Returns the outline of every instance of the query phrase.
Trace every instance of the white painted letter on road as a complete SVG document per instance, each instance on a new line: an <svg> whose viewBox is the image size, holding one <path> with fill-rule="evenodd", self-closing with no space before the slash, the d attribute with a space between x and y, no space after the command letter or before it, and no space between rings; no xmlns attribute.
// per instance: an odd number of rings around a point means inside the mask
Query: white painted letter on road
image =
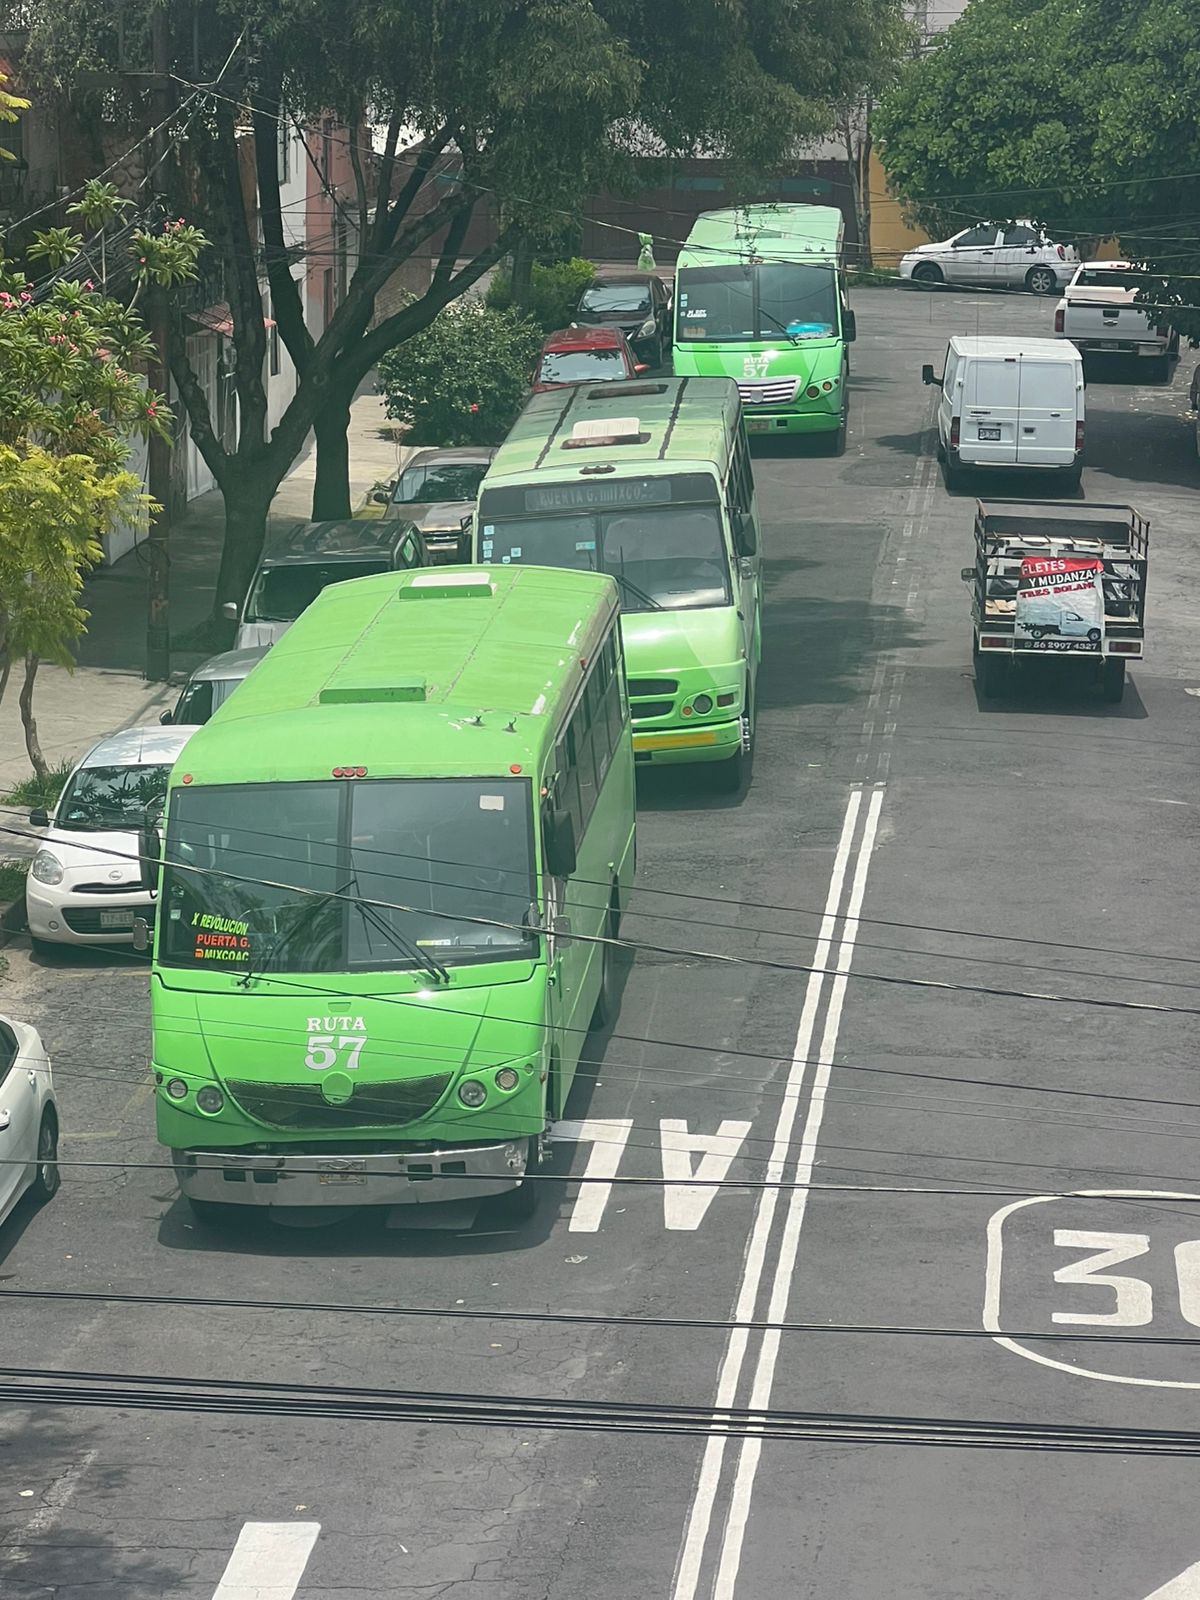
<svg viewBox="0 0 1200 1600"><path fill-rule="evenodd" d="M669 1230L696 1231L704 1218L721 1182L725 1179L752 1125L749 1121L724 1119L715 1135L690 1133L685 1119L660 1118L662 1171L668 1186L663 1191L665 1225ZM707 1180L704 1185L678 1182L693 1179ZM693 1151L701 1156L694 1169L691 1158Z"/></svg>
<svg viewBox="0 0 1200 1600"><path fill-rule="evenodd" d="M601 1220L612 1191L611 1180L616 1174L632 1128L632 1119L589 1119L581 1122L559 1123L555 1130L555 1138L583 1142L592 1142L592 1148L583 1177L589 1181L582 1183L572 1211L569 1231L594 1233L599 1231Z"/></svg>

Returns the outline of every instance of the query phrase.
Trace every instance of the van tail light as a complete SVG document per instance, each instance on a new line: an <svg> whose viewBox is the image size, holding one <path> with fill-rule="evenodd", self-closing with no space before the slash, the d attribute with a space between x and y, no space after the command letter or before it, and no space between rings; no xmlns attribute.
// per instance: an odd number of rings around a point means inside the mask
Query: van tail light
<svg viewBox="0 0 1200 1600"><path fill-rule="evenodd" d="M1054 327L1055 334L1063 334L1065 330L1065 308L1059 308L1055 310Z"/></svg>
<svg viewBox="0 0 1200 1600"><path fill-rule="evenodd" d="M1156 336L1164 339L1168 337L1169 333L1168 327L1164 324L1155 325L1154 331Z"/></svg>
<svg viewBox="0 0 1200 1600"><path fill-rule="evenodd" d="M1082 452L1084 445L1084 422L1081 420L1076 422L1075 429L1075 449L1076 453Z"/></svg>
<svg viewBox="0 0 1200 1600"><path fill-rule="evenodd" d="M1056 248L1059 259L1065 260L1066 259L1064 247L1060 244L1056 246Z"/></svg>
<svg viewBox="0 0 1200 1600"><path fill-rule="evenodd" d="M954 417L951 422L950 439L951 446L957 448L960 441L960 418Z"/></svg>

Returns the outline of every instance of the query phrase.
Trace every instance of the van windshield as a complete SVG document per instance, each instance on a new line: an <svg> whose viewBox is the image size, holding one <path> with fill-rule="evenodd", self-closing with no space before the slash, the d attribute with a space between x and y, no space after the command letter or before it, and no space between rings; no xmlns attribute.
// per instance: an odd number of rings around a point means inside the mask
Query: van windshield
<svg viewBox="0 0 1200 1600"><path fill-rule="evenodd" d="M389 563L385 555L356 561L340 561L332 564L302 563L270 567L261 572L248 603L245 620L249 622L283 621L292 623L314 601L324 588L336 583L379 574L389 570Z"/></svg>

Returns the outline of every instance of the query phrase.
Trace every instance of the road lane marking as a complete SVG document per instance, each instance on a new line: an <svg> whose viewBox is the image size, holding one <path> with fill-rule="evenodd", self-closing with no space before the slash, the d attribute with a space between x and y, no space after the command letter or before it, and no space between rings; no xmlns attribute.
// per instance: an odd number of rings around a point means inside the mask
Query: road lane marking
<svg viewBox="0 0 1200 1600"><path fill-rule="evenodd" d="M668 1230L695 1231L700 1225L752 1126L751 1121L724 1119L715 1136L689 1132L686 1119L662 1118L660 1124L662 1173L667 1183L695 1179L711 1180L711 1186L664 1188L663 1197L665 1226ZM691 1158L693 1152L700 1154L700 1160L693 1169Z"/></svg>
<svg viewBox="0 0 1200 1600"><path fill-rule="evenodd" d="M31 1542L51 1531L72 1499L80 1482L97 1458L98 1450L92 1449L87 1451L50 1484L43 1494L39 1507L19 1533L14 1533L0 1541L7 1559L14 1564L26 1562L31 1552Z"/></svg>
<svg viewBox="0 0 1200 1600"><path fill-rule="evenodd" d="M768 1182L782 1181L797 1116L828 962L864 793L855 788L848 798L842 830L836 850L827 898L818 934L790 1068L782 1098L766 1174ZM671 1600L694 1600L712 1520L727 1443L725 1435L708 1436L686 1525ZM780 1191L769 1187L761 1192L744 1262L743 1271L733 1315L736 1322L753 1320ZM719 1409L734 1405L748 1347L748 1329L732 1329L720 1367L715 1403Z"/></svg>
<svg viewBox="0 0 1200 1600"><path fill-rule="evenodd" d="M786 1319L798 1255L800 1236L806 1214L826 1098L840 1028L849 973L859 929L867 877L877 837L884 792L877 788L871 795L852 882L826 1015L824 1028L795 1175L799 1187L791 1191L767 1317L776 1323ZM742 1441L714 1589L714 1600L730 1600L735 1590L761 1449L761 1437L751 1437ZM765 1410L770 1404L781 1338L778 1327L764 1333L750 1401L751 1410Z"/></svg>
<svg viewBox="0 0 1200 1600"><path fill-rule="evenodd" d="M248 1522L243 1526L223 1576L212 1600L293 1600L321 1527L318 1522Z"/></svg>
<svg viewBox="0 0 1200 1600"><path fill-rule="evenodd" d="M1102 1198L1145 1200L1200 1200L1200 1195L1186 1192L1126 1190L1082 1190L1073 1192L1023 1198L1001 1208L989 1218L987 1230L987 1251L982 1326L995 1335L996 1344L1032 1362L1064 1373L1072 1377L1131 1386L1186 1390L1200 1390L1200 1381L1153 1378L1104 1372L1059 1360L1032 1349L1002 1333L1000 1304L1003 1266L1003 1228L1008 1216L1031 1207L1042 1206L1076 1198ZM1179 1600L1191 1592L1183 1590Z"/></svg>
<svg viewBox="0 0 1200 1600"><path fill-rule="evenodd" d="M1200 1600L1200 1562L1197 1562L1176 1577L1147 1596L1144 1600Z"/></svg>
<svg viewBox="0 0 1200 1600"><path fill-rule="evenodd" d="M607 1180L616 1176L633 1124L631 1119L589 1119L579 1122L565 1121L556 1125L554 1138L579 1142L593 1141L584 1176L591 1180ZM604 1212L612 1192L612 1182L591 1181L580 1186L568 1226L569 1231L598 1233Z"/></svg>

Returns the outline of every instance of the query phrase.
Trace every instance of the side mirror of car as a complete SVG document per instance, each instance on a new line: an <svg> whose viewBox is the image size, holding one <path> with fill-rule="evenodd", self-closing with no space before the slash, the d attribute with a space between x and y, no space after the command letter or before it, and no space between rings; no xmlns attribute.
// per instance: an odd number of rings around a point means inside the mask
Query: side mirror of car
<svg viewBox="0 0 1200 1600"><path fill-rule="evenodd" d="M220 613L223 618L229 620L237 622L240 608L235 602L224 602L220 608Z"/></svg>
<svg viewBox="0 0 1200 1600"><path fill-rule="evenodd" d="M645 363L639 363L634 366L634 374L642 375L649 371L649 365Z"/></svg>
<svg viewBox="0 0 1200 1600"><path fill-rule="evenodd" d="M975 581L976 573L976 567L965 567L960 570L960 577L962 581L970 583Z"/></svg>
<svg viewBox="0 0 1200 1600"><path fill-rule="evenodd" d="M569 811L553 809L547 812L545 828L545 863L547 870L552 876L563 878L571 876L577 869L577 849L573 819Z"/></svg>
<svg viewBox="0 0 1200 1600"><path fill-rule="evenodd" d="M389 492L384 490L374 490L371 496L372 503L386 505L390 503L391 496Z"/></svg>
<svg viewBox="0 0 1200 1600"><path fill-rule="evenodd" d="M30 824L35 827L45 828L49 826L49 817L48 812L45 808L39 807L30 811L28 819Z"/></svg>
<svg viewBox="0 0 1200 1600"><path fill-rule="evenodd" d="M170 725L173 720L173 711L169 709L161 713L159 719L160 724L165 725Z"/></svg>
<svg viewBox="0 0 1200 1600"><path fill-rule="evenodd" d="M149 825L139 830L138 845L139 880L142 888L148 891L156 889L162 850L161 837L156 827Z"/></svg>
<svg viewBox="0 0 1200 1600"><path fill-rule="evenodd" d="M854 311L846 309L843 313L843 332L846 343L856 341L856 319Z"/></svg>
<svg viewBox="0 0 1200 1600"><path fill-rule="evenodd" d="M922 368L922 383L927 386L932 385L942 387L942 380L939 380L935 374L932 364L925 364Z"/></svg>

